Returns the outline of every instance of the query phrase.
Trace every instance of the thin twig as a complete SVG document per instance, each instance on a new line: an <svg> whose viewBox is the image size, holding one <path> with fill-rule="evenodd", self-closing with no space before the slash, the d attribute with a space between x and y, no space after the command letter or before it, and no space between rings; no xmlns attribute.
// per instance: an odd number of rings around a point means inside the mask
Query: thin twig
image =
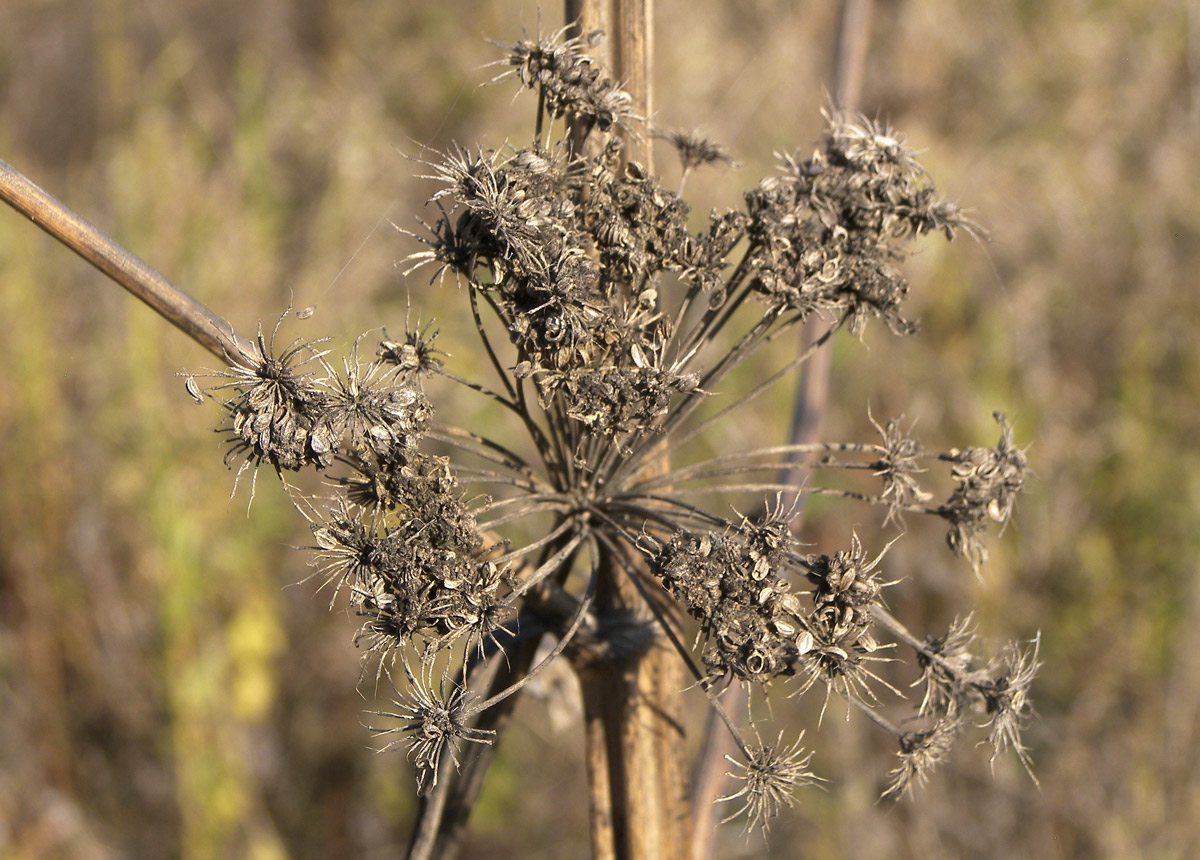
<svg viewBox="0 0 1200 860"><path fill-rule="evenodd" d="M226 363L236 356L256 356L259 350L253 343L237 334L231 324L186 294L153 268L55 198L7 162L0 160L0 199L28 217L42 229L149 306L169 322Z"/></svg>

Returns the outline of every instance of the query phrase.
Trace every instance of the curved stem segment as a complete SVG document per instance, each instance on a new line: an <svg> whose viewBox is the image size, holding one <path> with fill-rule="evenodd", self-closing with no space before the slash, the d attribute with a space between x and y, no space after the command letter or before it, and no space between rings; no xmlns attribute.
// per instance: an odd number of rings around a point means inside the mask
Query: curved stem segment
<svg viewBox="0 0 1200 860"><path fill-rule="evenodd" d="M231 356L258 354L257 346L237 334L229 323L186 294L153 268L55 198L7 162L0 160L0 199L28 217L42 229L152 308L166 320L223 361L228 362Z"/></svg>

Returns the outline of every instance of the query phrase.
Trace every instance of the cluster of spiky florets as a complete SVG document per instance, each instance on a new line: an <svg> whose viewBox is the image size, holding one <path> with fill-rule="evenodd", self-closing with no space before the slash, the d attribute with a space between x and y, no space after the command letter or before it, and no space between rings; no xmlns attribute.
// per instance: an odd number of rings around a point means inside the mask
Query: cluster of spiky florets
<svg viewBox="0 0 1200 860"><path fill-rule="evenodd" d="M386 517L371 508L340 501L313 521L314 563L320 577L336 591L348 591L351 606L367 619L363 632L371 634L373 650L391 653L419 634L436 637L443 645L466 634L474 646L481 648L502 624L506 611L501 598L506 590L504 571L481 553L482 543L474 517L466 510L456 492L456 485L445 464L419 454L416 469L404 465L390 480L395 486Z"/></svg>
<svg viewBox="0 0 1200 860"><path fill-rule="evenodd" d="M543 407L560 398L567 415L604 434L643 434L653 427L674 395L696 389L696 376L681 372L664 360L662 348L672 329L656 309L657 293L652 287L659 272L702 265L686 225L687 205L634 165L621 166L621 144L615 138L590 165L577 161L568 164L563 151L515 150L509 155L455 149L430 175L446 185L431 200L453 199L453 204L422 239L431 249L411 256L413 267L431 263L464 277L499 314L520 354L514 373L535 383Z"/></svg>
<svg viewBox="0 0 1200 860"><path fill-rule="evenodd" d="M1021 740L1021 730L1031 711L1029 689L1039 668L1039 639L1035 638L1026 648L1010 642L991 660L982 663L975 654L975 635L969 617L954 622L944 636L927 636L922 643L908 642L916 648L925 693L916 714L926 725L920 729L898 733L900 762L890 775L891 780L885 794L898 795L923 782L930 771L948 756L954 741L973 714L982 715L992 750L992 759L1011 747L1032 777L1031 760Z"/></svg>
<svg viewBox="0 0 1200 860"><path fill-rule="evenodd" d="M417 774L418 794L422 795L437 785L442 754L448 751L457 766L457 751L462 741L490 744L495 736L495 731L475 729L469 725L470 703L468 690L447 674L443 674L435 688L432 676L432 664L424 662L418 675L414 675L406 661L401 661L408 685L405 693L398 692L393 704L398 708L393 712L377 712L376 715L398 721L400 726L376 731L379 736L400 735L398 739L385 744L383 751L399 746L407 748Z"/></svg>
<svg viewBox="0 0 1200 860"><path fill-rule="evenodd" d="M515 77L524 87L537 88L544 101L546 111L552 118L563 118L580 123L587 131L594 127L604 132L633 117L632 98L612 81L603 68L587 53L588 41L581 37L562 40L564 30L551 35L521 40L509 46L507 62L512 68L496 78ZM604 34L596 33L590 36L598 40Z"/></svg>
<svg viewBox="0 0 1200 860"><path fill-rule="evenodd" d="M777 676L794 674L796 662L812 648L812 637L807 630L806 613L787 579L781 576L787 545L763 551L743 534L711 532L695 535L680 529L668 541L650 548L651 570L661 580L664 587L700 624L705 645L701 656L711 677L730 675L743 679L762 682Z"/></svg>
<svg viewBox="0 0 1200 860"><path fill-rule="evenodd" d="M392 652L419 633L446 643L464 635L479 647L502 624L504 570L482 555L483 540L446 459L420 451L418 445L430 426L432 409L421 389L421 377L441 368L428 326L422 331L407 331L403 342L383 339L376 360L363 368L356 343L338 372L315 345L297 341L275 356L271 339L258 335L256 354L239 356L238 364L215 376L222 381L212 388L230 414L231 458L244 457L242 468L266 462L278 469L294 470L306 465L324 470L339 462L346 470L332 479L341 492L323 511L310 504L317 575L336 593L347 592L351 606L367 619L363 629L375 650Z"/></svg>
<svg viewBox="0 0 1200 860"><path fill-rule="evenodd" d="M744 783L738 790L722 798L721 801L741 801L741 806L722 822L725 823L742 814L747 813L746 829L757 826L767 829L770 821L784 807L794 805L793 794L797 787L813 784L821 780L807 769L813 753L801 746L801 739L797 739L791 746L784 746L782 732L775 743L757 743L746 746L744 763L727 757L736 769L727 775Z"/></svg>
<svg viewBox="0 0 1200 860"><path fill-rule="evenodd" d="M807 316L815 311L848 311L850 331L860 333L871 315L881 319L895 332L912 332L916 326L901 316L899 309L909 286L894 264L902 254L900 240L938 228L951 237L957 227L971 227L955 205L939 198L926 173L894 131L860 116L828 113L830 128L822 147L803 163L785 156L781 174L764 180L756 189L747 193L748 234L756 246L754 288L769 302Z"/></svg>
<svg viewBox="0 0 1200 860"><path fill-rule="evenodd" d="M952 476L957 486L950 497L936 512L952 524L947 536L947 542L956 555L965 556L977 570L986 561L987 551L982 539L982 529L987 522L1006 523L1011 516L1017 495L1022 488L1027 470L1025 453L1014 445L1012 427L1000 412L994 415L1001 428L1001 438L994 448L969 448L944 455L952 464Z"/></svg>
<svg viewBox="0 0 1200 860"><path fill-rule="evenodd" d="M472 718L505 699L561 653L616 655L614 639L567 651L579 629L594 641L614 626L592 604L626 617L637 593L679 644L683 611L699 626L699 659L678 647L705 691L730 680L758 687L783 676L798 695L816 686L876 715L880 689L893 689L875 673L882 630L915 649L927 684L918 729L893 730L902 750L891 793L921 779L942 758L970 710L986 712L995 747L1016 747L1037 657L1014 648L978 670L961 632L943 640L916 640L883 608L880 564L853 535L848 551L801 554L777 473L799 468L861 470L882 482L879 494L809 485L795 492L840 496L879 505L887 525L912 512L948 519L950 548L979 565L983 524L1008 521L1026 466L1006 421L996 448L932 453L890 420L877 443L797 444L729 452L701 462L663 464L663 454L737 409L797 368L843 326L858 335L873 316L898 333L914 330L900 312L908 286L896 267L906 240L931 231L972 230L957 208L942 199L897 134L865 117L829 111L829 133L810 159L784 158L782 170L745 195L745 210L713 214L704 228L689 231L687 204L642 165L627 161L621 139L608 133L632 121L629 100L585 53L584 41L556 36L509 45L506 73L540 94L535 135L528 147L460 148L427 162L436 210L405 273L430 265L435 281L450 273L463 286L482 351L499 380L490 386L460 378L444 365L428 326L380 343L374 362L361 366L356 345L339 372L314 345L294 343L277 356L260 332L256 353L239 356L214 389L230 414L231 458L291 470L305 465L332 472L333 500L303 500L314 538L314 574L363 618L359 638L387 672L400 658L408 688L388 714L416 766L421 791L435 785L442 751L492 739ZM801 747L747 742L730 722L746 760L742 789L731 795L754 820L769 819L810 776ZM735 369L785 330L807 319L826 327L812 347L713 414L698 418L699 407ZM433 424L421 380L437 373L491 399L527 441ZM471 691L503 646L548 629L560 641L537 668L517 668L512 686L474 705ZM691 135L667 135L688 170L730 160L721 147ZM766 499L758 516L714 514L701 499L725 491L752 492ZM940 462L955 485L946 503L934 507L917 477ZM455 463L426 450L425 439L454 449ZM486 484L496 497L465 495L468 484ZM549 129L555 119L567 119L556 144Z"/></svg>
<svg viewBox="0 0 1200 860"><path fill-rule="evenodd" d="M331 465L338 456L355 457L385 456L392 452L414 450L428 426L433 410L418 386L380 360L363 369L358 361L357 344L339 373L325 359L318 342L295 341L277 354L274 348L274 334L267 339L259 329L255 351L239 354L228 370L210 375L220 380L208 393L220 399L230 418L224 431L231 438L226 463L240 461L243 468L267 463L277 470L294 471L309 465L321 470ZM189 376L189 390L200 391Z"/></svg>

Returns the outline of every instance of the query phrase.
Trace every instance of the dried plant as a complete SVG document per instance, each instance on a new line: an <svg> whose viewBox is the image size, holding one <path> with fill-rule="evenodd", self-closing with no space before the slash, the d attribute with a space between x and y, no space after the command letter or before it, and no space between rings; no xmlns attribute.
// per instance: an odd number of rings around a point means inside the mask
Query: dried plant
<svg viewBox="0 0 1200 860"><path fill-rule="evenodd" d="M916 236L977 231L956 205L942 198L902 137L883 122L828 107L826 133L810 157L781 156L778 171L744 194L744 208L714 214L697 230L682 196L624 154L623 136L645 133L632 101L588 53L585 40L557 33L508 44L496 83L512 82L537 94L533 134L527 145L454 149L424 160L427 177L438 184L403 270L458 283L493 382L461 378L438 349L434 324L410 326L363 359L360 338L337 367L323 341L275 343L284 319L250 343L216 330L228 369L186 378L191 396L221 404L228 462L241 475L267 465L279 475L310 467L326 476L325 491L311 496L284 482L312 529L312 578L351 606L374 678L395 685L394 707L373 714L372 729L413 760L419 795L439 791L467 748L492 744L498 735L486 717L560 656L581 672L601 661L633 660L661 636L671 642L741 750L734 813L763 828L799 787L816 781L801 741L764 743L723 712L716 693L731 682L750 688L751 726L767 685L846 700L895 736L900 754L884 795L898 797L943 761L976 714L996 755L1010 747L1031 767L1020 734L1038 661L1038 644L1008 646L991 662L975 657L969 620L940 637L916 638L884 609L886 550L869 551L854 535L848 548L812 553L792 532L795 493L819 493L877 505L887 525L918 514L946 520L948 548L977 570L985 561L984 529L1008 522L1027 467L1003 414L996 446L930 451L895 419L877 425L879 442L774 445L707 457L691 444L802 366L840 330L859 337L873 319L898 336L916 332L902 307L909 287L897 265ZM436 421L424 381L441 376L492 402L512 427L473 429ZM903 729L879 713L884 696L898 693L876 670L899 654L897 644L912 648L924 693ZM733 372L803 322L825 326L811 346L747 389L729 390ZM666 133L684 169L731 162L723 148L694 134ZM617 620L592 611L617 582L633 588L646 610ZM840 470L869 474L879 482L876 493L825 487L818 479ZM546 631L558 642L536 666L507 658ZM772 477L800 459L813 478L799 489ZM941 468L952 491L937 504L924 476ZM741 514L731 506L749 492L762 500L757 513Z"/></svg>
<svg viewBox="0 0 1200 860"><path fill-rule="evenodd" d="M264 336L207 390L228 412L229 459L282 472L311 466L329 476L329 494L299 503L312 523L314 577L347 599L361 619L359 641L406 690L376 729L410 752L421 793L437 784L441 753L461 742L492 743L493 732L472 727L469 719L508 694L471 706L488 661L530 628L556 630L560 642L549 658L593 653L571 637L602 638L587 610L606 570L631 579L676 644L687 639L685 615L694 620L696 649L679 648L704 692L734 681L759 688L780 678L797 696L815 688L872 711L888 686L873 668L893 652L877 637L881 627L915 649L926 691L916 713L926 728L895 730L901 758L886 794L898 795L945 757L973 710L984 713L996 751L1012 746L1027 763L1019 734L1038 654L1013 647L981 669L966 651L974 639L961 624L945 637L916 640L882 609L884 553L872 556L854 536L849 550L808 553L792 533L780 486L769 477L799 454L815 455L813 470L867 470L881 482L877 495L806 486L878 505L891 523L910 513L944 518L949 548L977 568L985 559L983 526L1009 520L1026 463L1002 414L997 446L933 453L889 420L879 442L773 446L680 463L663 475L651 467L664 448L676 451L807 361L810 349L717 411L704 408L734 370L785 331L813 318L827 325L814 350L843 328L857 337L873 319L902 336L917 328L902 312L908 285L896 265L909 241L926 233L976 229L935 187L897 131L863 116L826 109L827 133L810 158L782 157L779 170L746 193L744 209L713 214L699 232L690 229L688 203L624 155L616 127L637 128L628 98L586 52L584 42L557 35L508 44L505 71L495 78L537 91L535 134L527 146L454 150L424 162L438 188L404 269L458 282L496 382L460 379L439 357L432 326L406 330L402 341L385 340L365 367L356 346L339 371L318 344L292 343L278 352ZM800 745L752 743L728 720L744 755L742 787L728 797L763 825L811 775ZM456 381L500 406L529 444L527 454L499 434L436 423L422 381L437 374ZM722 147L689 134L667 134L685 168L731 161ZM734 491L762 494L762 514L723 512L701 502ZM918 482L924 471L946 464L955 489L941 505ZM461 455L452 462L427 451L425 442L441 443ZM549 593L574 608L567 616L545 609ZM587 147L571 146L571 127L584 129Z"/></svg>

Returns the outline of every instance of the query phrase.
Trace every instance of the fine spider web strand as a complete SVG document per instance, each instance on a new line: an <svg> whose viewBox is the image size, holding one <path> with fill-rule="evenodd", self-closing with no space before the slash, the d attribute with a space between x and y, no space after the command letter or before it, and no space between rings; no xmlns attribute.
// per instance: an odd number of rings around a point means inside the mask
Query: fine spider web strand
<svg viewBox="0 0 1200 860"><path fill-rule="evenodd" d="M551 573L569 571L573 555L585 538L583 534L576 532L566 544L549 557L532 572L512 594L509 599L510 603L519 597L523 596L546 579Z"/></svg>
<svg viewBox="0 0 1200 860"><path fill-rule="evenodd" d="M531 486L545 492L554 491L534 469L522 457L505 446L489 438L465 429L449 425L439 425L431 428L427 433L428 437L506 468L529 479Z"/></svg>
<svg viewBox="0 0 1200 860"><path fill-rule="evenodd" d="M554 542L565 533L577 527L577 523L573 517L566 517L563 522L546 534L534 541L518 549L507 552L489 560L498 565L522 557L545 546ZM523 593L528 589L523 586L516 593ZM572 539L576 547L578 535L574 535ZM536 570L530 578L539 574Z"/></svg>
<svg viewBox="0 0 1200 860"><path fill-rule="evenodd" d="M607 501L605 506L609 509L624 509L646 521L652 520L673 531L678 528L680 523L686 521L695 523L699 525L727 527L731 525L731 521L690 504L676 497L650 494L623 494ZM643 500L660 503L664 507L656 508L637 504L637 500ZM675 508L680 512L670 515L666 512Z"/></svg>
<svg viewBox="0 0 1200 860"><path fill-rule="evenodd" d="M443 367L438 369L437 374L454 382L483 395L513 412L520 414L520 409L514 401L503 395L479 383L467 379Z"/></svg>
<svg viewBox="0 0 1200 860"><path fill-rule="evenodd" d="M574 502L567 496L560 493L550 492L531 492L526 494L491 500L474 507L473 512L477 517L499 509L522 503L529 503L532 512L550 509L574 510L575 506ZM472 483L485 483L487 479L479 478Z"/></svg>
<svg viewBox="0 0 1200 860"><path fill-rule="evenodd" d="M485 330L478 307L477 292L482 292L485 300L494 312L501 324L507 326L508 321L502 310L491 295L469 281L468 288L470 304L478 335L486 350L494 368L517 405L516 411L530 435L543 461L549 465L556 462L551 450L554 440L549 439L533 419L525 393L525 388L522 380L517 380L514 386L498 357ZM561 460L562 452L556 448L554 452Z"/></svg>
<svg viewBox="0 0 1200 860"><path fill-rule="evenodd" d="M802 353L787 363L772 375L713 415L703 421L680 438L674 440L674 444L683 445L702 433L735 409L743 407L804 363L818 350L826 344L845 322L845 315L832 325ZM670 433L685 420L703 402L702 398L697 397L672 416L674 420L668 425L664 424L664 433ZM708 385L720 381L720 376L706 381ZM725 373L732 369L731 365L726 367Z"/></svg>
<svg viewBox="0 0 1200 860"><path fill-rule="evenodd" d="M528 516L546 513L554 513L569 514L575 512L578 508L573 504L564 502L560 503L547 503L529 507L497 517L484 523L479 523L482 530L489 531L502 525L522 519Z"/></svg>
<svg viewBox="0 0 1200 860"><path fill-rule="evenodd" d="M690 361L698 350L726 325L738 308L744 303L750 292L749 284L745 282L750 266L749 259L755 247L749 245L728 280L720 288L726 293L727 299L717 306L706 309L700 319L685 333L677 333L673 339L679 341L677 362L681 364ZM680 305L676 319L683 319L682 313L689 309L696 295L703 291L698 281L696 287L688 291Z"/></svg>

